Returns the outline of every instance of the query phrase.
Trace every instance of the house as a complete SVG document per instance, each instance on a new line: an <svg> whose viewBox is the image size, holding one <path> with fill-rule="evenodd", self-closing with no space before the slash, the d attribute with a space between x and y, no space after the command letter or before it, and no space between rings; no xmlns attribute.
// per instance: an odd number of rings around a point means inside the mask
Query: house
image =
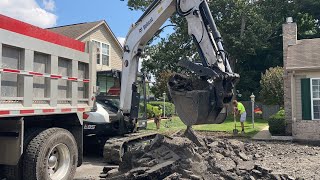
<svg viewBox="0 0 320 180"><path fill-rule="evenodd" d="M111 88L115 86L117 79L113 77L111 72L122 71L122 58L123 50L122 46L104 19L100 21L81 23L50 28L48 30L71 38L77 40L84 42L93 42L98 48L98 52L96 56L97 64L97 71L107 71L110 76L102 75L106 73L97 73L97 84L100 88L101 92L108 92Z"/></svg>
<svg viewBox="0 0 320 180"><path fill-rule="evenodd" d="M100 46L100 51L97 55L97 70L102 71L114 69L121 70L122 68L122 57L123 51L122 46L115 36L114 34L108 25L104 20L99 21L74 24L50 28L48 30L52 31L59 34L84 42L91 41L95 43L99 48Z"/></svg>
<svg viewBox="0 0 320 180"><path fill-rule="evenodd" d="M284 69L285 70L284 79L285 110L286 120L288 124L286 130L288 134L292 134L294 140L309 141L320 141L320 38L314 39L305 39L297 40L297 24L292 21L292 18L287 18L287 22L283 26L283 35Z"/></svg>

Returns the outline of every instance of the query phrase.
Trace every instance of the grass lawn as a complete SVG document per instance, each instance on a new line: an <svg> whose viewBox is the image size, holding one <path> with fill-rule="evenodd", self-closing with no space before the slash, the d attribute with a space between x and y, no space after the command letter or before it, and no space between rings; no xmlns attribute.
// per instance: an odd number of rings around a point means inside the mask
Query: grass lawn
<svg viewBox="0 0 320 180"><path fill-rule="evenodd" d="M200 131L223 131L232 134L233 128L234 130L234 125L233 116L227 118L224 123L220 124L199 125L197 125L193 126L193 129ZM173 117L171 122L167 120L162 120L161 123L161 127L159 131L162 133L167 133L174 132L179 130L186 129L186 127L180 119L179 117ZM253 130L252 125L252 119L248 117L245 123L245 130L246 134L244 134L248 137L253 137L255 134L268 125L267 120L259 119L255 119L255 127ZM156 130L156 129L155 122L154 124L152 120L148 122L147 130ZM241 129L241 126L239 120L239 118L237 118L237 122L236 124L239 131L240 133Z"/></svg>

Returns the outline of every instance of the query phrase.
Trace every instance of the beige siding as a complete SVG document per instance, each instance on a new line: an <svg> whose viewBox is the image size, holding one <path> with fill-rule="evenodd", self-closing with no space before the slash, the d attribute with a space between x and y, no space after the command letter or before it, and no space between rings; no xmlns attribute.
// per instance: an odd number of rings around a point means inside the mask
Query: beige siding
<svg viewBox="0 0 320 180"><path fill-rule="evenodd" d="M108 70L113 69L122 70L122 50L114 39L112 34L106 29L104 25L101 25L91 32L89 33L85 36L80 39L79 40L83 42L90 41L94 40L102 42L110 45L110 66L102 65L97 65L97 71Z"/></svg>

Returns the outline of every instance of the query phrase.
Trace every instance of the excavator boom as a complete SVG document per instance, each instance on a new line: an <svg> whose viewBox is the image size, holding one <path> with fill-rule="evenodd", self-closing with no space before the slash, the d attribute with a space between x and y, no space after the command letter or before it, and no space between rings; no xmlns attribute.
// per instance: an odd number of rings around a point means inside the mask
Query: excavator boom
<svg viewBox="0 0 320 180"><path fill-rule="evenodd" d="M131 28L126 38L124 48L122 77L120 103L120 113L124 121L133 122L138 118L139 95L137 89L136 83L139 59L144 48L147 43L164 23L169 18L175 13L177 13L186 19L188 24L188 33L193 39L198 49L202 64L196 64L189 60L183 60L176 64L188 69L196 75L192 78L182 74L176 74L171 77L168 83L170 94L176 107L178 114L183 122L188 126L199 124L211 124L220 123L224 121L226 117L226 111L225 104L229 103L233 96L233 89L234 85L239 78L238 74L233 73L224 50L221 36L217 28L209 8L207 0L155 0L146 10L142 16Z"/></svg>

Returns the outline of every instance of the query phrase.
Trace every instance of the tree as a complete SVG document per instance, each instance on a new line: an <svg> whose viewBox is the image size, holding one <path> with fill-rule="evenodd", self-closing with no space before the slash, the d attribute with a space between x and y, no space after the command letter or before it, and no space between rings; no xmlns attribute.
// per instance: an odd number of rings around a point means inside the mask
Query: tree
<svg viewBox="0 0 320 180"><path fill-rule="evenodd" d="M284 104L284 90L283 85L284 87L283 77L284 71L282 67L273 67L275 68L270 68L263 74L260 83L261 87L261 91L260 94L263 98L262 99L265 103L275 105L280 105L282 108Z"/></svg>
<svg viewBox="0 0 320 180"><path fill-rule="evenodd" d="M167 97L169 94L168 88L167 84L169 79L172 74L172 73L163 71L165 72L158 73L158 76L156 76L156 81L153 87L151 87L151 90L154 95L158 98L163 97L163 93L166 93Z"/></svg>

